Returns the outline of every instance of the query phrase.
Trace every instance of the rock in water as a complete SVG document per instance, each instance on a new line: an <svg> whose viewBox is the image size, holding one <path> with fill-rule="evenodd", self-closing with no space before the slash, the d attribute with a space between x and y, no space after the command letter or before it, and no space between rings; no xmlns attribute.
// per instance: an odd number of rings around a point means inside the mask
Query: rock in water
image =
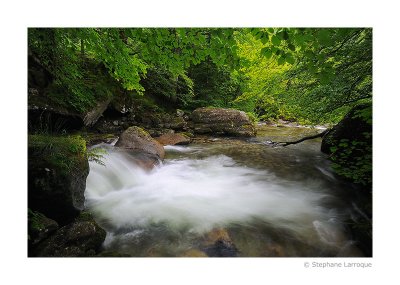
<svg viewBox="0 0 400 285"><path fill-rule="evenodd" d="M121 134L120 138L116 144L116 146L144 152L149 154L158 156L162 160L166 154L162 145L151 137L148 132L147 132L141 128L136 126L130 127Z"/></svg>
<svg viewBox="0 0 400 285"><path fill-rule="evenodd" d="M200 134L209 133L225 135L240 136L244 136L248 137L256 135L256 131L254 126L245 112L233 109L215 108L199 108L193 111L191 118L193 122L193 128L195 132Z"/></svg>
<svg viewBox="0 0 400 285"><path fill-rule="evenodd" d="M81 220L77 219L74 223L68 225L61 228L53 235L39 244L35 250L33 256L44 257L79 257L94 256L99 253L102 244L106 236L106 232L101 228L97 224L93 219L89 219Z"/></svg>
<svg viewBox="0 0 400 285"><path fill-rule="evenodd" d="M217 228L208 233L204 245L204 252L210 257L234 257L238 256L238 251L236 247L232 241L227 231L221 228Z"/></svg>
<svg viewBox="0 0 400 285"><path fill-rule="evenodd" d="M190 138L183 134L169 133L165 134L164 134L157 138L155 138L160 144L165 145L185 145L190 143Z"/></svg>

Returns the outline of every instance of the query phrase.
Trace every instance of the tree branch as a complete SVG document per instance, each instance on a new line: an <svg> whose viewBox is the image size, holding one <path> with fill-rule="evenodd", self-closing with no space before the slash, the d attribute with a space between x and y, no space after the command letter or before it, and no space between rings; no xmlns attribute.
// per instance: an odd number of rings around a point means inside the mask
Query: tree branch
<svg viewBox="0 0 400 285"><path fill-rule="evenodd" d="M302 142L306 140L315 139L315 138L322 137L328 133L331 129L327 129L322 132L315 135L304 137L300 139L295 141L283 142L274 142L270 143L273 144L275 146L286 146L294 144L297 144Z"/></svg>

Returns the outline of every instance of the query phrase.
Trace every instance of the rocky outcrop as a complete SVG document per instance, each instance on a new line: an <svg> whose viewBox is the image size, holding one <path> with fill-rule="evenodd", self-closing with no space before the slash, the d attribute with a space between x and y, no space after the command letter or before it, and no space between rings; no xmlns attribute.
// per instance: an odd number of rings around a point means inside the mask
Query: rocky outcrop
<svg viewBox="0 0 400 285"><path fill-rule="evenodd" d="M48 237L58 229L59 227L57 222L53 220L48 218L41 213L32 211L29 208L28 213L28 227L29 243L31 247L39 243Z"/></svg>
<svg viewBox="0 0 400 285"><path fill-rule="evenodd" d="M89 172L89 165L85 153L85 141L79 138L38 136L30 136L28 148L28 207L33 210L39 212L63 225L71 221L77 216L84 207L84 193L86 185L86 178Z"/></svg>
<svg viewBox="0 0 400 285"><path fill-rule="evenodd" d="M365 111L366 116L371 115L372 111L371 110L372 107L371 104L360 104L351 109L347 115L335 126L324 137L322 141L321 147L321 151L328 154L332 153L331 147L336 147L342 140L365 142L372 144L372 136L365 137L365 133L372 134L372 122L368 120L372 118L366 118L362 115Z"/></svg>
<svg viewBox="0 0 400 285"><path fill-rule="evenodd" d="M164 149L162 145L151 137L146 131L141 128L136 126L130 127L121 134L120 138L116 144L116 146L131 149L137 151L144 152L156 156L161 159L163 159L165 155Z"/></svg>
<svg viewBox="0 0 400 285"><path fill-rule="evenodd" d="M336 173L340 176L350 181L368 188L372 189L372 104L360 104L351 109L347 115L329 132L323 138L321 146L321 151L325 153L329 154L329 159L334 162L333 167Z"/></svg>
<svg viewBox="0 0 400 285"><path fill-rule="evenodd" d="M332 167L336 174L343 179L354 183L356 192L349 189L347 196L354 195L358 201L362 201L357 205L353 202L354 211L352 214L352 220L347 222L349 229L353 236L352 239L356 242L356 246L360 248L365 256L372 256L372 104L360 104L351 109L347 115L328 133L324 136L321 146L321 151L325 153L329 154L329 159L333 162Z"/></svg>
<svg viewBox="0 0 400 285"><path fill-rule="evenodd" d="M99 253L102 244L106 236L106 232L100 227L97 224L91 217L81 219L77 219L76 221L61 228L51 236L39 244L33 251L33 256L42 257L83 257L94 256Z"/></svg>
<svg viewBox="0 0 400 285"><path fill-rule="evenodd" d="M155 138L160 144L165 145L186 145L190 143L190 138L187 136L183 134L171 133L166 133L168 134L164 134L159 137Z"/></svg>
<svg viewBox="0 0 400 285"><path fill-rule="evenodd" d="M195 133L202 134L209 133L221 135L244 136L248 137L255 136L256 132L253 124L248 117L245 112L232 109L214 108L199 108L192 112L191 116L192 122L192 127Z"/></svg>

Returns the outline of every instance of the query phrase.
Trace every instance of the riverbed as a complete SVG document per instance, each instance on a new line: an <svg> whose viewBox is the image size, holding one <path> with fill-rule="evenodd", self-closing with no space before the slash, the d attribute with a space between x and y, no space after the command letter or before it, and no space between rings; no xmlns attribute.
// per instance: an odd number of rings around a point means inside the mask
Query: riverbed
<svg viewBox="0 0 400 285"><path fill-rule="evenodd" d="M166 146L166 159L150 171L139 167L135 155L126 150L119 149L110 144L97 145L108 150L103 159L105 166L91 162L85 195L87 208L93 213L96 220L108 233L103 246L105 250L138 257L219 256L258 257L300 257L363 256L348 231L346 223L357 214L353 207L358 203L346 194L352 186L336 179L326 155L320 152L320 138L285 147L273 147L272 142L295 140L304 136L315 134L322 130L294 127L274 127L263 125L258 127L258 137L248 139L209 137L198 137L189 146Z"/></svg>

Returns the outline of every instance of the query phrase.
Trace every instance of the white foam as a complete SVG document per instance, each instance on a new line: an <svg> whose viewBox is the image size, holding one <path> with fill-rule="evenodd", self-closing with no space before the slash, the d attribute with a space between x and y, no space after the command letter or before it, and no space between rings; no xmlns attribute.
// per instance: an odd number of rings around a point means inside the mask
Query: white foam
<svg viewBox="0 0 400 285"><path fill-rule="evenodd" d="M328 211L319 205L322 198L326 197L325 193L320 191L319 184L312 180L301 183L282 181L267 171L257 170L239 165L232 159L224 155L213 156L203 159L179 159L167 161L161 166L150 172L145 172L135 165L126 154L111 150L104 160L106 166L90 163L90 173L87 179L86 197L87 205L99 216L105 219L117 228L145 226L152 223L165 222L172 227L190 227L192 231L201 233L217 226L223 226L233 222L238 223L245 223L255 218L292 230L301 235L309 235L310 231L314 231L313 221L328 219Z"/></svg>

